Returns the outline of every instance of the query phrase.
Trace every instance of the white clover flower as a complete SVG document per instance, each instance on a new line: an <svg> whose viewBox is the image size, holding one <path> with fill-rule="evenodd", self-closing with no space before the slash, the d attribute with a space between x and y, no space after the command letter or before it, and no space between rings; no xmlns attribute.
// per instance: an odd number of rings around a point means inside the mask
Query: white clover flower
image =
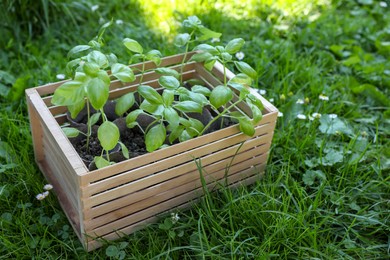
<svg viewBox="0 0 390 260"><path fill-rule="evenodd" d="M329 97L324 95L325 94L320 94L319 97L320 100L328 101L329 99Z"/></svg>
<svg viewBox="0 0 390 260"><path fill-rule="evenodd" d="M176 213L171 213L171 218L173 223L174 223L178 222L180 218L178 214Z"/></svg>
<svg viewBox="0 0 390 260"><path fill-rule="evenodd" d="M211 44L212 43L220 42L220 38L212 38L211 40Z"/></svg>
<svg viewBox="0 0 390 260"><path fill-rule="evenodd" d="M296 102L296 104L304 104L304 100L300 99L299 98Z"/></svg>
<svg viewBox="0 0 390 260"><path fill-rule="evenodd" d="M45 197L47 197L49 195L49 191L46 191L41 194Z"/></svg>
<svg viewBox="0 0 390 260"><path fill-rule="evenodd" d="M241 52L237 52L235 55L235 57L239 60L243 60L245 56L245 54L244 53L240 51Z"/></svg>
<svg viewBox="0 0 390 260"><path fill-rule="evenodd" d="M99 9L99 5L95 5L91 6L91 11L94 12Z"/></svg>
<svg viewBox="0 0 390 260"><path fill-rule="evenodd" d="M43 189L47 191L54 189L52 188L54 187L50 184L46 184Z"/></svg>
<svg viewBox="0 0 390 260"><path fill-rule="evenodd" d="M274 102L274 98L270 98L269 101L269 102L273 103Z"/></svg>
<svg viewBox="0 0 390 260"><path fill-rule="evenodd" d="M65 78L65 74L58 74L57 73L56 78L60 80L64 80Z"/></svg>
<svg viewBox="0 0 390 260"><path fill-rule="evenodd" d="M266 90L262 89L259 89L258 91L260 95L265 95L266 94Z"/></svg>
<svg viewBox="0 0 390 260"><path fill-rule="evenodd" d="M303 120L307 119L306 115L302 114L298 114L297 117L299 119Z"/></svg>
<svg viewBox="0 0 390 260"><path fill-rule="evenodd" d="M44 199L46 196L43 194L38 194L37 196L36 194L36 199L40 200L40 201Z"/></svg>
<svg viewBox="0 0 390 260"><path fill-rule="evenodd" d="M317 119L321 118L322 115L320 113L316 113L316 112L312 114L313 119Z"/></svg>
<svg viewBox="0 0 390 260"><path fill-rule="evenodd" d="M277 114L278 117L283 117L283 113L282 112L278 112L278 116Z"/></svg>
<svg viewBox="0 0 390 260"><path fill-rule="evenodd" d="M329 118L334 119L338 117L337 114L329 114L329 116L328 114Z"/></svg>
<svg viewBox="0 0 390 260"><path fill-rule="evenodd" d="M118 19L117 21L116 19L116 24L118 25L122 25L124 23L123 20Z"/></svg>
<svg viewBox="0 0 390 260"><path fill-rule="evenodd" d="M382 7L385 8L388 6L386 2L382 1L378 4Z"/></svg>
<svg viewBox="0 0 390 260"><path fill-rule="evenodd" d="M309 114L308 119L311 121L313 121L315 118L310 115Z"/></svg>

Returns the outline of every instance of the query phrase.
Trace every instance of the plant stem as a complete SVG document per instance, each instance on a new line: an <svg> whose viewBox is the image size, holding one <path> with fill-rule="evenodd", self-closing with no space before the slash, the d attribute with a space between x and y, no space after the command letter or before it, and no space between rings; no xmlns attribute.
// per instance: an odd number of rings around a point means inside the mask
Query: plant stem
<svg viewBox="0 0 390 260"><path fill-rule="evenodd" d="M209 122L204 128L199 135L199 136L203 135L203 134L207 128L208 128L217 120L235 106L243 100L241 99L240 99L234 103L230 106L226 108L220 113Z"/></svg>
<svg viewBox="0 0 390 260"><path fill-rule="evenodd" d="M89 103L88 99L86 99L87 111L87 116L88 120L87 125L87 144L86 142L87 147L87 151L89 154L89 145L91 133L91 123L90 110Z"/></svg>
<svg viewBox="0 0 390 260"><path fill-rule="evenodd" d="M187 57L189 46L189 45L191 41L188 41L186 45L186 47L183 59L181 63L180 74L180 83L182 83L183 79L183 75L184 63ZM190 34L190 40L193 34L194 34L195 30L193 30Z"/></svg>

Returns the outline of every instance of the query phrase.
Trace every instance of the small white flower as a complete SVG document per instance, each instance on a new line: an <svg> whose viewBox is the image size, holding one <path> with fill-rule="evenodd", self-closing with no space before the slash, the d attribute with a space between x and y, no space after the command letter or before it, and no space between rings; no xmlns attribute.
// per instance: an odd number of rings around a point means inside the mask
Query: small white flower
<svg viewBox="0 0 390 260"><path fill-rule="evenodd" d="M329 97L324 95L325 94L320 94L319 97L320 100L328 101L329 99Z"/></svg>
<svg viewBox="0 0 390 260"><path fill-rule="evenodd" d="M318 119L321 118L322 115L319 113L313 113L312 116L314 119Z"/></svg>
<svg viewBox="0 0 390 260"><path fill-rule="evenodd" d="M269 100L272 104L274 102L274 98L270 98Z"/></svg>
<svg viewBox="0 0 390 260"><path fill-rule="evenodd" d="M116 24L119 25L123 24L123 20L118 19L117 21L116 19Z"/></svg>
<svg viewBox="0 0 390 260"><path fill-rule="evenodd" d="M282 112L278 112L278 117L283 117L283 113Z"/></svg>
<svg viewBox="0 0 390 260"><path fill-rule="evenodd" d="M303 114L298 114L297 117L298 119L305 120L307 117Z"/></svg>
<svg viewBox="0 0 390 260"><path fill-rule="evenodd" d="M38 194L37 196L36 194L36 199L41 200L43 200L46 196L43 194Z"/></svg>
<svg viewBox="0 0 390 260"><path fill-rule="evenodd" d="M94 12L99 9L99 5L95 5L91 6L91 11Z"/></svg>
<svg viewBox="0 0 390 260"><path fill-rule="evenodd" d="M262 89L259 89L258 91L260 95L265 95L266 94L266 90Z"/></svg>
<svg viewBox="0 0 390 260"><path fill-rule="evenodd" d="M64 80L65 78L65 74L58 74L57 73L56 78L60 80Z"/></svg>
<svg viewBox="0 0 390 260"><path fill-rule="evenodd" d="M382 7L385 8L388 6L386 2L382 1L378 4Z"/></svg>
<svg viewBox="0 0 390 260"><path fill-rule="evenodd" d="M46 191L41 194L45 197L47 197L49 195L49 191Z"/></svg>
<svg viewBox="0 0 390 260"><path fill-rule="evenodd" d="M311 121L313 121L315 118L310 115L309 114L308 119Z"/></svg>
<svg viewBox="0 0 390 260"><path fill-rule="evenodd" d="M212 38L211 40L211 44L212 43L220 42L220 38Z"/></svg>
<svg viewBox="0 0 390 260"><path fill-rule="evenodd" d="M337 114L329 114L329 118L334 119L338 117Z"/></svg>
<svg viewBox="0 0 390 260"><path fill-rule="evenodd" d="M296 102L296 104L304 104L304 100L300 99L299 98Z"/></svg>
<svg viewBox="0 0 390 260"><path fill-rule="evenodd" d="M46 184L43 189L47 191L48 191L54 188L53 187L51 184Z"/></svg>
<svg viewBox="0 0 390 260"><path fill-rule="evenodd" d="M180 218L178 214L176 213L171 213L171 218L173 223L174 223L178 222Z"/></svg>
<svg viewBox="0 0 390 260"><path fill-rule="evenodd" d="M241 52L237 52L235 55L235 57L239 60L243 60L245 56L245 54L244 53L240 51Z"/></svg>

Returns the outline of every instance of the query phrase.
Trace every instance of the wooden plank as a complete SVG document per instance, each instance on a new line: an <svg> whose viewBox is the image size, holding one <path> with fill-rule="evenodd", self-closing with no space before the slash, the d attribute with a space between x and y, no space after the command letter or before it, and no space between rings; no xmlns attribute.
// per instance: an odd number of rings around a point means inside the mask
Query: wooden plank
<svg viewBox="0 0 390 260"><path fill-rule="evenodd" d="M149 165L145 167L138 168L128 173L130 181L136 178L141 178L165 169L173 167L181 164L202 156L223 149L227 146L225 142L230 142L230 145L241 143L243 141L249 138L241 133L230 138L224 139L211 144L203 146L199 148L177 155L174 157L159 161L155 163ZM102 193L100 193L93 197L85 196L84 191L84 185L82 188L82 199L86 208L94 206L115 198L126 195L129 189L128 185L124 185L124 186L112 189ZM263 139L264 142L268 142L271 137L263 136L258 139ZM263 129L257 129L258 133Z"/></svg>
<svg viewBox="0 0 390 260"><path fill-rule="evenodd" d="M44 158L42 140L43 142L42 126L41 126L38 113L35 108L32 102L31 101L31 97L34 96L39 97L39 95L35 89L26 89L25 94L26 92L26 96L28 108L28 112L30 123L30 128L32 135L32 139L35 158L36 162L42 161Z"/></svg>
<svg viewBox="0 0 390 260"><path fill-rule="evenodd" d="M144 189L129 194L116 200L113 200L107 203L89 209L85 209L84 214L85 219L89 219L123 207L125 205L129 205L155 195L162 191L169 190L193 180L199 178L198 170L196 163L193 161L174 168L165 170L158 174L160 176L149 176L141 181L149 182ZM254 149L246 150L242 146L242 152L235 157L234 161L239 162L264 153L268 151L270 144L266 143ZM206 157L201 159L202 164L206 171L210 171L211 167L215 167L215 165L221 165L226 166L225 161L219 161L227 158L229 164L231 159L231 158L222 153L217 154L212 154L216 156L215 161L213 161L213 156ZM233 147L229 153L235 153L236 147ZM253 142L247 146L249 147L255 145ZM257 141L256 138L250 141Z"/></svg>

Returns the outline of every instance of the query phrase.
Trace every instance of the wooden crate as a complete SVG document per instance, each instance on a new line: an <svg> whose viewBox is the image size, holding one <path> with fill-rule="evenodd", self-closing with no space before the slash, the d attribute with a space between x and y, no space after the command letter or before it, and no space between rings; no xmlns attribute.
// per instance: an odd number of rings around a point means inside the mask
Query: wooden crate
<svg viewBox="0 0 390 260"><path fill-rule="evenodd" d="M59 126L67 122L65 114L67 108L51 105L52 94L64 81L26 90L33 143L36 161L47 180L53 185L61 205L80 240L88 251L92 250L102 245L102 240L113 240L142 228L146 224L156 221L159 215L177 208L184 208L202 195L202 187L200 175L195 160L201 164L208 189L213 190L225 185L233 186L250 184L259 179L264 171L277 117L277 109L254 90L250 89L251 93L260 99L264 105L263 118L257 126L253 138L240 133L237 125L232 126L159 150L97 170L89 171ZM186 64L183 70L183 79L196 78L202 80L209 88L221 84L223 77L223 66L217 63L211 73L205 69L201 63L190 62ZM139 74L136 81L126 85L118 81L111 82L110 90L110 99L114 99L137 88ZM169 66L179 71L183 54L169 57L163 59L161 66ZM157 88L159 75L154 72L144 74L143 83ZM155 68L154 63L146 62L146 69ZM248 113L248 108L244 103L239 109ZM233 78L234 74L228 70L227 79ZM141 64L130 66L140 68Z"/></svg>

